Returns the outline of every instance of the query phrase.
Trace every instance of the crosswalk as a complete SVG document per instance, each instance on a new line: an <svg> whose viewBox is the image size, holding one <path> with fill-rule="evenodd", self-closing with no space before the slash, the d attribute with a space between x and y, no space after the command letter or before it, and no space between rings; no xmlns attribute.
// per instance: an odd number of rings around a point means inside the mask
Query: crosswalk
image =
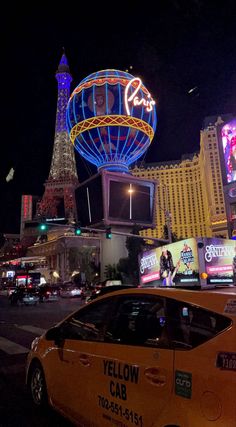
<svg viewBox="0 0 236 427"><path fill-rule="evenodd" d="M43 334L45 331L45 329L44 329L30 325L15 325L17 328L28 332L32 332L34 334L38 336Z"/></svg>
<svg viewBox="0 0 236 427"><path fill-rule="evenodd" d="M18 354L28 353L29 349L5 338L4 337L0 337L0 350L4 351L5 353L13 355Z"/></svg>
<svg viewBox="0 0 236 427"><path fill-rule="evenodd" d="M29 350L30 349L21 345L4 337L0 336L0 350L9 355L17 355L21 354L28 353ZM39 336L43 334L45 331L44 329L40 328L30 325L19 325L15 324L14 326L18 329L34 334L35 336Z"/></svg>

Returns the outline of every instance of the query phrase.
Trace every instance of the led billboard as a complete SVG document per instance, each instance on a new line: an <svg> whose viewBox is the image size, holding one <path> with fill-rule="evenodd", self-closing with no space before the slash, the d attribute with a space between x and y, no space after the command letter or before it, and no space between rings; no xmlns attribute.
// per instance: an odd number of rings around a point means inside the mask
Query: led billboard
<svg viewBox="0 0 236 427"><path fill-rule="evenodd" d="M236 243L234 240L213 238L203 238L204 245L203 250L204 254L205 270L208 276L207 281L208 284L233 284L233 277L234 269L236 271Z"/></svg>
<svg viewBox="0 0 236 427"><path fill-rule="evenodd" d="M236 244L235 240L215 238L192 238L183 240L141 253L139 256L140 282L144 286L151 283L155 286L191 286L195 285L205 287L220 285L229 285L235 283L236 275Z"/></svg>
<svg viewBox="0 0 236 427"><path fill-rule="evenodd" d="M151 251L145 252L140 256L139 261L141 283L144 285L154 281L156 285L161 286L186 285L185 284L199 285L199 272L198 251L196 239L192 238L183 240L157 248Z"/></svg>
<svg viewBox="0 0 236 427"><path fill-rule="evenodd" d="M226 179L226 183L230 183L236 181L236 119L233 119L233 120L226 124L221 128L221 137L223 153L223 157L225 169Z"/></svg>

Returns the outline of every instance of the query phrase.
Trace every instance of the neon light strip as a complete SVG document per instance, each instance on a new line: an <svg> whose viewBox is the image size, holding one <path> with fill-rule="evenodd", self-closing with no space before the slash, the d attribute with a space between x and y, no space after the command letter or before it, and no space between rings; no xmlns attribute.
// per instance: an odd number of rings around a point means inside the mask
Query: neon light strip
<svg viewBox="0 0 236 427"><path fill-rule="evenodd" d="M135 133L135 137L133 137L133 139L132 143L131 143L129 148L127 150L124 155L126 159L127 157L128 159L128 153L132 152L131 151L131 147L132 148L135 142L138 135L138 132ZM130 129L129 132L127 134L126 140L124 144L123 149L121 153L121 155L123 155L124 149L128 147L127 146L130 136ZM133 118L133 107L132 105L131 115Z"/></svg>
<svg viewBox="0 0 236 427"><path fill-rule="evenodd" d="M81 81L81 84L88 81L94 80L94 77L98 76L99 79L102 79L106 77L114 78L114 74L119 76L117 77L120 78L126 78L130 79L133 77L130 73L119 70L113 69L104 69L106 70L102 70L93 73L88 76Z"/></svg>
<svg viewBox="0 0 236 427"><path fill-rule="evenodd" d="M85 145L83 148L84 150L86 146L88 151L86 151L87 155L91 156L91 158L96 157L96 158L99 162L100 156L100 154L98 149L96 145L93 143L94 148L95 146L95 150L92 150L92 149L86 141L82 133L81 136ZM86 117L84 109L85 102L84 99L84 90L82 93L81 99L82 111L84 119ZM89 133L90 140L93 141L93 139L90 133L91 132L87 132ZM81 144L79 140L78 143L80 143ZM83 155L83 151L81 154ZM77 120L74 121L77 122ZM97 154L96 152L97 149ZM89 160L88 157L87 159ZM74 99L76 99L75 97ZM94 161L93 162L94 164Z"/></svg>
<svg viewBox="0 0 236 427"><path fill-rule="evenodd" d="M90 118L78 123L71 129L70 134L70 138L73 144L76 137L87 130L92 129L99 127L110 126L118 126L131 127L135 129L140 130L144 133L152 140L154 136L154 131L152 127L146 122L140 119L134 117L128 116L110 115L112 116L99 116Z"/></svg>
<svg viewBox="0 0 236 427"><path fill-rule="evenodd" d="M138 145L137 143L139 136L140 132L139 129L136 133L135 137L133 140L133 142L130 147L127 151L125 155L128 163L129 164L133 163L135 157L135 161L136 160L141 156L142 156L151 143L150 139L147 140L145 145L144 143L143 145L143 140L147 139L145 134L142 134L141 139L140 138ZM142 106L142 111L140 119L142 120L144 115L144 109ZM133 114L133 108L132 106L131 115ZM133 151L131 152L131 147ZM134 146L136 145L136 147L135 148ZM133 150L133 146L134 148L134 150ZM149 117L150 119L150 114Z"/></svg>
<svg viewBox="0 0 236 427"><path fill-rule="evenodd" d="M144 148L144 144L142 145L142 139L146 138L146 136L144 134L141 140L141 141L137 141L137 140L132 143L131 147L135 146L134 150L131 152L125 153L125 156L124 156L128 164L130 164L137 160L140 156L144 154L145 150ZM149 138L148 141L148 147L150 143L150 142Z"/></svg>
<svg viewBox="0 0 236 427"><path fill-rule="evenodd" d="M97 130L98 136L100 140L101 145L104 152L106 153L104 148L103 141L100 131L99 127ZM95 90L96 86L93 86L93 100L95 106ZM99 155L99 161L100 163L100 159L101 153L96 145L96 150L98 151ZM94 106L94 111L93 111L95 118L96 116L96 110ZM108 161L108 156L107 159ZM93 138L92 139L93 141Z"/></svg>
<svg viewBox="0 0 236 427"><path fill-rule="evenodd" d="M119 82L118 86L119 102L118 100L119 110L119 114L120 116L122 112L121 111L122 104L121 93L121 86ZM119 125L118 131L118 135L117 139L116 148L115 159L117 159L118 151L119 153L120 139L120 129L121 129ZM118 74L118 72L115 73Z"/></svg>
<svg viewBox="0 0 236 427"><path fill-rule="evenodd" d="M105 86L106 102L106 115L108 116L110 112L109 113L108 106L108 91L107 82ZM109 146L110 150L110 156L112 156L112 149L111 140L110 129L108 125L107 129L108 133Z"/></svg>
<svg viewBox="0 0 236 427"><path fill-rule="evenodd" d="M98 165L98 170L102 169L106 167L107 169L109 168L111 170L115 168L116 169L120 169L122 171L127 171L129 170L128 165L121 160L120 162L100 162L99 167Z"/></svg>
<svg viewBox="0 0 236 427"><path fill-rule="evenodd" d="M120 78L114 77L103 77L101 78L93 79L80 84L80 85L75 88L70 97L70 100L76 94L80 92L84 89L88 89L89 88L93 85L101 86L107 83L111 85L115 85L119 83L123 86L126 87L127 85L131 80L127 78L122 77L124 78L118 77ZM142 86L142 89L146 96L150 95L149 91L144 87L146 86ZM134 81L133 84L134 86Z"/></svg>

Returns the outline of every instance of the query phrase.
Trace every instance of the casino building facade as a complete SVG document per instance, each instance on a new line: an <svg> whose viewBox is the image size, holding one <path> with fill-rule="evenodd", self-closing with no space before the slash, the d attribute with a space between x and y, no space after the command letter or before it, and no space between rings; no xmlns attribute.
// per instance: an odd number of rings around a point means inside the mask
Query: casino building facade
<svg viewBox="0 0 236 427"><path fill-rule="evenodd" d="M143 231L143 235L147 236L160 238L163 237L163 232L167 213L170 217L171 221L171 231L181 238L204 236L229 238L222 174L223 164L220 152L222 142L219 130L226 123L231 119L230 115L208 117L204 120L203 127L200 133L200 151L196 153L183 155L181 160L147 164L143 163L136 165L132 170L133 175L158 181L157 190L156 219L156 228Z"/></svg>

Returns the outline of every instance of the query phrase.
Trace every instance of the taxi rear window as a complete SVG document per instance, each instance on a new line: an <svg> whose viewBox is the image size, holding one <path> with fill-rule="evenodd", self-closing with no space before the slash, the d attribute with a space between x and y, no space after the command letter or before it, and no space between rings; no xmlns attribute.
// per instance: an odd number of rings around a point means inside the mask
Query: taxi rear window
<svg viewBox="0 0 236 427"><path fill-rule="evenodd" d="M106 337L111 342L130 345L184 349L182 350L189 350L213 338L231 325L231 320L227 317L192 304L187 304L183 302L168 298L146 295L129 295L118 297L118 304L106 331Z"/></svg>
<svg viewBox="0 0 236 427"><path fill-rule="evenodd" d="M229 318L225 316L206 309L192 304L188 304L180 301L169 299L168 304L168 319L171 336L171 340L175 347L180 347L188 346L193 348L213 338L230 326L232 322Z"/></svg>

